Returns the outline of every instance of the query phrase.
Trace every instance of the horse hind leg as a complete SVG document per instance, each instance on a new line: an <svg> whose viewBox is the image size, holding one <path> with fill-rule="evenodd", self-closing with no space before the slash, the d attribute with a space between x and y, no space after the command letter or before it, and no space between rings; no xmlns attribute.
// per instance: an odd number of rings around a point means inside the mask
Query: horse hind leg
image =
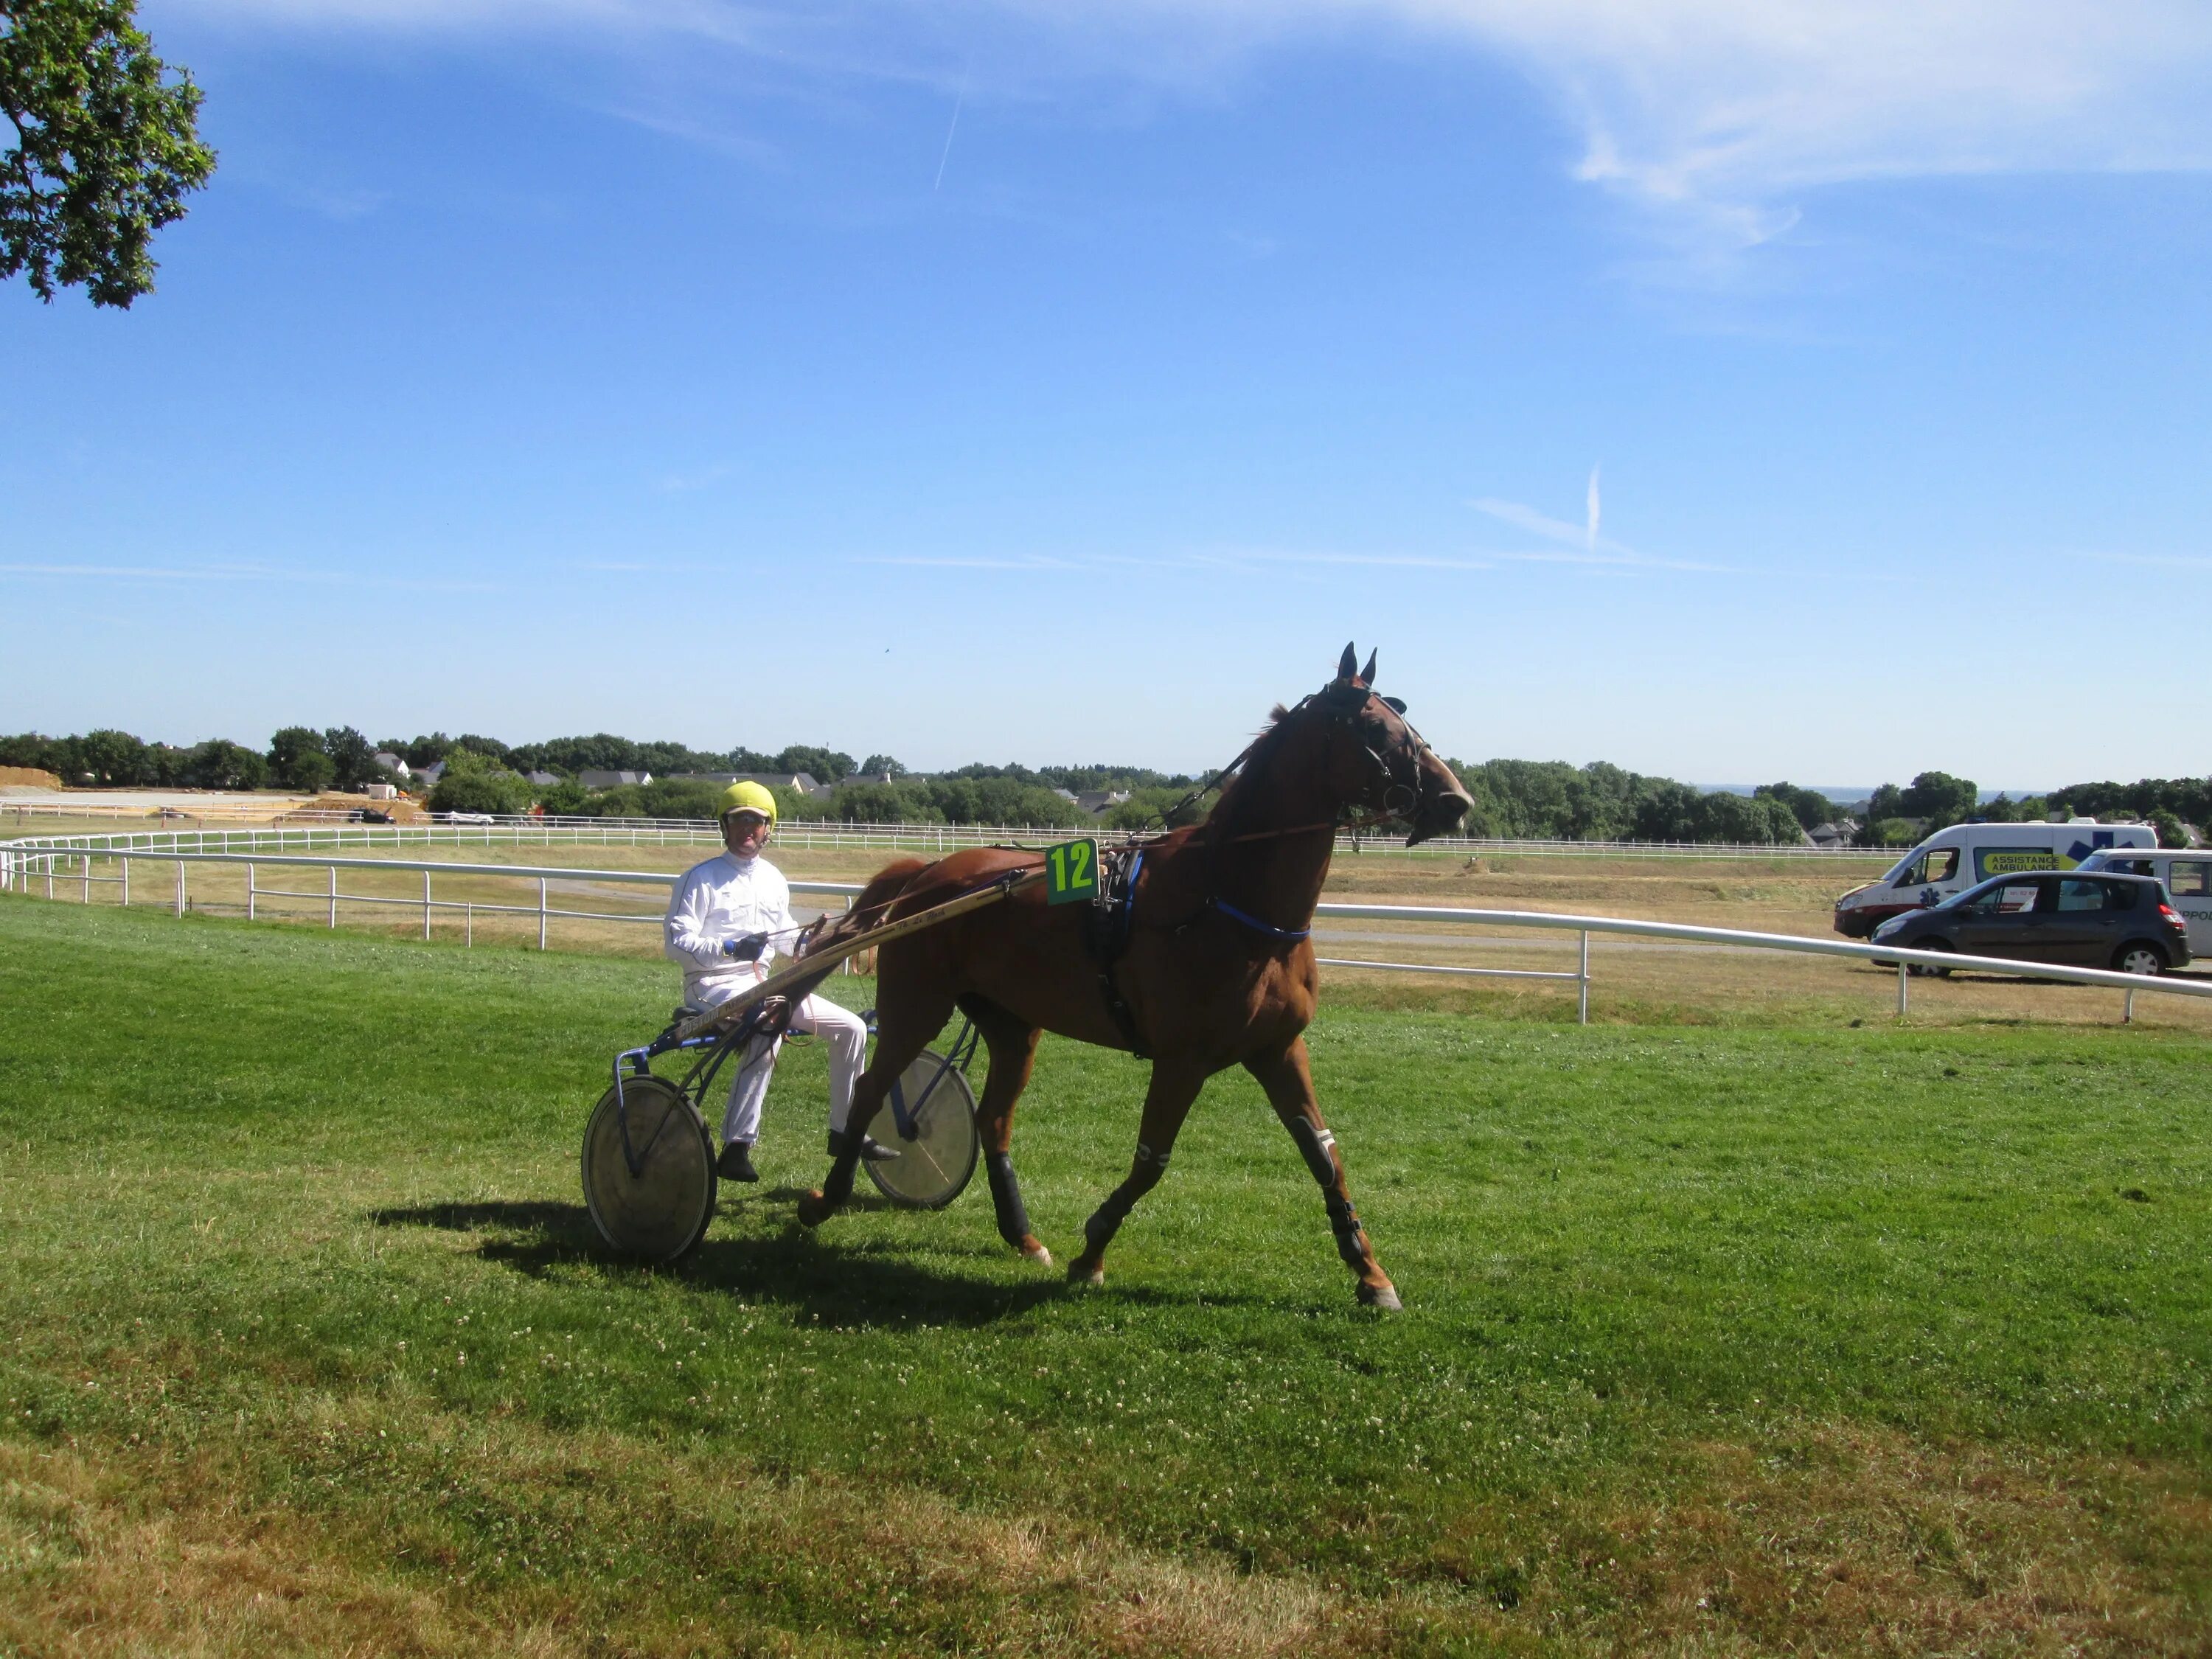
<svg viewBox="0 0 2212 1659"><path fill-rule="evenodd" d="M842 1136L834 1138L834 1158L822 1186L800 1198L797 1208L798 1218L808 1228L818 1225L849 1201L864 1139L891 1086L950 1018L954 1005L951 994L934 991L902 992L880 981L877 1044L872 1060L857 1081Z"/></svg>
<svg viewBox="0 0 2212 1659"><path fill-rule="evenodd" d="M1204 1071L1162 1060L1155 1062L1140 1123L1139 1139L1129 1175L1112 1191L1085 1224L1086 1248L1068 1267L1069 1279L1097 1286L1103 1284L1103 1257L1108 1246L1134 1206L1164 1175L1176 1137L1205 1079Z"/></svg>
<svg viewBox="0 0 2212 1659"><path fill-rule="evenodd" d="M1008 1244L1039 1265L1050 1266L1052 1255L1032 1231L1010 1153L1012 1114L1032 1073L1040 1030L979 995L961 997L959 1008L974 1022L989 1052L989 1067L984 1091L976 1109L976 1123L999 1231Z"/></svg>

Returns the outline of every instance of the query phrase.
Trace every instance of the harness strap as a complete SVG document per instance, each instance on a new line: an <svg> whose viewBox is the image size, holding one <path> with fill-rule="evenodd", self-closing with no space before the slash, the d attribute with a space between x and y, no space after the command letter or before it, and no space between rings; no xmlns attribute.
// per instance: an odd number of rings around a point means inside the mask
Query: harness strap
<svg viewBox="0 0 2212 1659"><path fill-rule="evenodd" d="M1309 938L1311 927L1294 930L1278 927L1243 911L1216 895L1206 901L1208 906L1255 933L1283 942L1293 942Z"/></svg>
<svg viewBox="0 0 2212 1659"><path fill-rule="evenodd" d="M1119 873L1118 888L1107 927L1101 930L1104 936L1097 940L1097 981L1110 1018L1135 1058L1142 1060L1151 1057L1144 1043L1133 1010L1120 990L1114 975L1114 967L1126 950L1133 922L1137 885L1144 859L1142 848L1132 848L1125 866Z"/></svg>

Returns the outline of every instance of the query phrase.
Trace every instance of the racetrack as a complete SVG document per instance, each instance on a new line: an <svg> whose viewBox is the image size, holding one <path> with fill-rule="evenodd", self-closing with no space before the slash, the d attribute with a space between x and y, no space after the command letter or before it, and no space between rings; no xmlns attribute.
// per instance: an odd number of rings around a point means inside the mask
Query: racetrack
<svg viewBox="0 0 2212 1659"><path fill-rule="evenodd" d="M1774 1652L2192 1652L2203 1648L2212 1510L2210 1042L2181 1029L1784 1022L1754 1030L1566 1026L1334 1005L1314 1031L1315 1070L1378 1249L1409 1303L1397 1320L1357 1313L1308 1178L1249 1082L1224 1077L1201 1099L1167 1182L1122 1231L1103 1294L1074 1295L1002 1250L980 1190L937 1217L862 1207L813 1236L791 1224L793 1191L821 1170L819 1055L794 1048L769 1101L765 1185L730 1201L696 1258L661 1275L612 1264L595 1248L575 1194L574 1139L612 1049L655 1030L672 1000L665 969L623 959L422 945L0 899L1 1249L0 1645L34 1652L725 1652L783 1650ZM1141 1066L1048 1041L1016 1141L1033 1218L1057 1252L1127 1164Z"/></svg>

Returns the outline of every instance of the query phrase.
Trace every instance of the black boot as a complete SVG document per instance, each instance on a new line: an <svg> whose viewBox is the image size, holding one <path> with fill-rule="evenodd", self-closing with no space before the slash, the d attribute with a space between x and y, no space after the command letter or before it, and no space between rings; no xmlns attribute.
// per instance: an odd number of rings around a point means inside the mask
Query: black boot
<svg viewBox="0 0 2212 1659"><path fill-rule="evenodd" d="M733 1140L725 1143L717 1162L716 1171L720 1179L746 1183L757 1182L759 1176L750 1158L750 1143Z"/></svg>

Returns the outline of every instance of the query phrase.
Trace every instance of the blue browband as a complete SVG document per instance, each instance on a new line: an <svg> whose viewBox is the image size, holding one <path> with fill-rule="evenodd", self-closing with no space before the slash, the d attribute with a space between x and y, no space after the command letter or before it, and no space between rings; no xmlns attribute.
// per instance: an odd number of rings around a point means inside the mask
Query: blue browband
<svg viewBox="0 0 2212 1659"><path fill-rule="evenodd" d="M1221 897L1214 896L1208 901L1211 907L1256 933L1281 941L1295 941L1310 937L1311 929L1286 930L1273 926L1237 908Z"/></svg>

